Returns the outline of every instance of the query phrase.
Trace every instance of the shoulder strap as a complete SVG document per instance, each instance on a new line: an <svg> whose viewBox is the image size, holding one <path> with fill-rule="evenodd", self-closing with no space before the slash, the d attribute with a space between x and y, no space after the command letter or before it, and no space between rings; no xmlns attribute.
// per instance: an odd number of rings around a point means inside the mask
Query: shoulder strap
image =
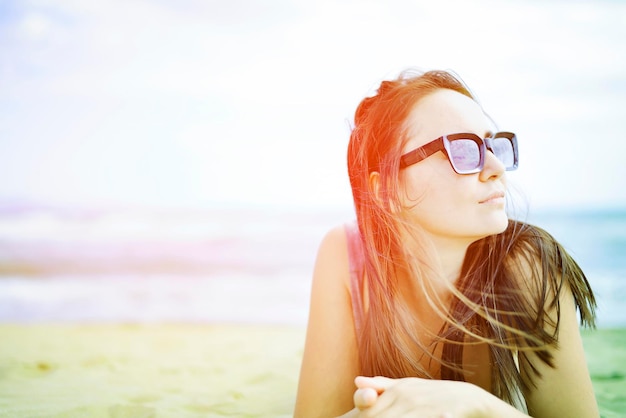
<svg viewBox="0 0 626 418"><path fill-rule="evenodd" d="M347 239L348 255L349 259L350 281L350 289L352 304L353 314L357 336L360 334L363 314L362 289L362 284L364 268L364 255L360 232L356 222L346 223L344 227Z"/></svg>

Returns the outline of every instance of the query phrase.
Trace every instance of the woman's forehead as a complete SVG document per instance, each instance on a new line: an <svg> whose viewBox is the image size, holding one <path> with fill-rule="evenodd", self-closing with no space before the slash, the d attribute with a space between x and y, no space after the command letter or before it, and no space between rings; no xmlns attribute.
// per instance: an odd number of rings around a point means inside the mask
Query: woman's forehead
<svg viewBox="0 0 626 418"><path fill-rule="evenodd" d="M494 130L494 126L484 112L480 105L471 98L455 91L447 89L440 89L422 98L415 104L406 121L407 148L413 148L418 147L443 135L464 132L473 133L484 137Z"/></svg>

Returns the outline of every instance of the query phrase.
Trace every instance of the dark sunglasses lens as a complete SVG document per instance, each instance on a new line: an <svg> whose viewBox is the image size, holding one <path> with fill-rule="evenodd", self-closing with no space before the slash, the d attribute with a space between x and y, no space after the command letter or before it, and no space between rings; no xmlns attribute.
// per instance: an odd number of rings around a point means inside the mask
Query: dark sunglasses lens
<svg viewBox="0 0 626 418"><path fill-rule="evenodd" d="M513 146L512 141L505 137L499 137L492 140L493 152L498 159L504 164L505 168L512 168L515 164L515 159Z"/></svg>
<svg viewBox="0 0 626 418"><path fill-rule="evenodd" d="M450 142L450 157L455 168L459 173L470 172L474 171L480 167L480 151L478 143L470 139L457 139Z"/></svg>

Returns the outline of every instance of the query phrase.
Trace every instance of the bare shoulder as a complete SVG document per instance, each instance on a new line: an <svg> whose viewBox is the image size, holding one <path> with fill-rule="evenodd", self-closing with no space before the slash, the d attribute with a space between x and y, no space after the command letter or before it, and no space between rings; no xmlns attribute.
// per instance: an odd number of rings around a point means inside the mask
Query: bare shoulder
<svg viewBox="0 0 626 418"><path fill-rule="evenodd" d="M321 242L318 251L315 267L314 280L320 280L326 282L335 282L335 285L339 284L348 285L349 277L349 267L347 238L344 225L340 225L332 228L326 233Z"/></svg>
<svg viewBox="0 0 626 418"><path fill-rule="evenodd" d="M345 225L337 225L327 231L322 240L320 245L320 249L329 247L328 248L336 250L342 250L347 257L347 239L345 229Z"/></svg>
<svg viewBox="0 0 626 418"><path fill-rule="evenodd" d="M590 285L584 273L578 264L558 241L549 233L540 227L512 220L507 230L502 236L502 240L499 245L508 248L505 261L506 268L510 271L521 289L529 291L534 296L547 302L556 302L562 289L569 288L570 292L579 311L581 322L585 325L593 325L595 321L595 311L596 301Z"/></svg>

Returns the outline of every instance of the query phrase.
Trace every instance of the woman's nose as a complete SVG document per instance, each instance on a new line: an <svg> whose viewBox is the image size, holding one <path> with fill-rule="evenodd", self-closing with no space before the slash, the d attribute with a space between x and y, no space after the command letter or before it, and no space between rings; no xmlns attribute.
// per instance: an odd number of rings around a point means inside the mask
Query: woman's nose
<svg viewBox="0 0 626 418"><path fill-rule="evenodd" d="M498 159L492 151L487 150L485 155L485 159L483 168L479 176L481 181L486 181L492 179L496 179L502 176L506 170L503 162Z"/></svg>

